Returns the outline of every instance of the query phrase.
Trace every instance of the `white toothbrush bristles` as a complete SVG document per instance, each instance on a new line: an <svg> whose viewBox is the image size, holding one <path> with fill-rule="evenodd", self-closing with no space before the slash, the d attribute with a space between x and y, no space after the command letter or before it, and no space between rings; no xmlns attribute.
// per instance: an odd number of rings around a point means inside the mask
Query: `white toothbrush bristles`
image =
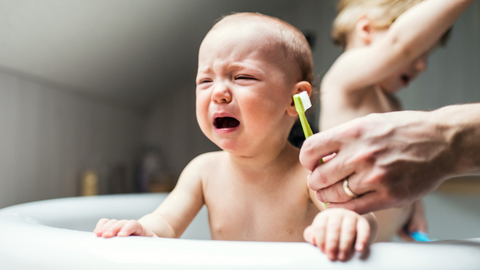
<svg viewBox="0 0 480 270"><path fill-rule="evenodd" d="M312 106L308 93L306 91L302 91L304 92L299 93L299 97L300 97L305 111L311 107Z"/></svg>

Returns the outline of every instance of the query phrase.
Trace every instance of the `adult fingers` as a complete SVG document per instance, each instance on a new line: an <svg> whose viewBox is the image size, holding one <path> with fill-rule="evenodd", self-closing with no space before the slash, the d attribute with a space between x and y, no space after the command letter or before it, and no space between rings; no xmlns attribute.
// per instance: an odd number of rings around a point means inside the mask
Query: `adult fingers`
<svg viewBox="0 0 480 270"><path fill-rule="evenodd" d="M395 206L389 201L383 200L377 196L376 192L372 192L361 195L362 196L343 203L330 203L327 208L342 208L346 209L351 210L360 214L364 214L370 212L390 208Z"/></svg>
<svg viewBox="0 0 480 270"><path fill-rule="evenodd" d="M347 158L348 158L344 152L340 152L332 158L323 164L315 168L312 172L307 178L307 184L309 188L316 191L330 186L352 174L355 172L355 166L347 163Z"/></svg>
<svg viewBox="0 0 480 270"><path fill-rule="evenodd" d="M311 136L305 140L301 148L299 158L302 165L309 170L312 171L319 165L319 160L324 157L338 151L341 145L339 141L335 139L334 133L331 129L323 132L317 133Z"/></svg>
<svg viewBox="0 0 480 270"><path fill-rule="evenodd" d="M342 223L342 228L340 238L339 246L338 259L341 261L345 261L349 258L353 245L354 240L355 242L356 230L356 222L357 218L352 216L345 216Z"/></svg>
<svg viewBox="0 0 480 270"><path fill-rule="evenodd" d="M363 252L364 251L369 239L370 235L370 226L368 222L365 218L361 218L359 219L358 219L356 228L357 232L357 236L356 240L355 249L356 251Z"/></svg>
<svg viewBox="0 0 480 270"><path fill-rule="evenodd" d="M325 203L344 203L353 199L345 190L344 185L345 180L347 180L347 188L355 194L359 196L363 194L371 192L368 188L368 186L359 187L355 185L359 181L354 181L362 177L354 174L351 176L347 177L328 187L323 189L317 190L316 195L318 200Z"/></svg>
<svg viewBox="0 0 480 270"><path fill-rule="evenodd" d="M329 203L333 202L336 203L340 203L348 201L352 199L352 198L348 196L345 192L343 188L343 181L340 181L335 184L324 189L319 190L316 192L316 196L318 200L324 203Z"/></svg>

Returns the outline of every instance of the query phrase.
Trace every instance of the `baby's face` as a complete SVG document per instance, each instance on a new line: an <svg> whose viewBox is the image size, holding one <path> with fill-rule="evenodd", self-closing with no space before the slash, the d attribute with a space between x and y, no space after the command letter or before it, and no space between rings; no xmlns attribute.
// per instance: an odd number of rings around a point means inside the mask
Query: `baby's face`
<svg viewBox="0 0 480 270"><path fill-rule="evenodd" d="M428 51L411 62L407 64L401 68L396 72L383 81L379 83L380 87L386 92L393 93L401 89L406 87L421 73L427 70L428 65L427 63L428 57L438 45L436 45ZM383 37L387 30L380 30L376 36L375 39Z"/></svg>
<svg viewBox="0 0 480 270"><path fill-rule="evenodd" d="M416 59L410 63L409 63L393 74L379 84L382 89L387 92L393 93L401 89L406 87L422 72L426 71L427 67L427 60L429 53L429 51Z"/></svg>
<svg viewBox="0 0 480 270"><path fill-rule="evenodd" d="M292 117L287 114L286 109L292 101L294 81L293 77L297 74L290 61L285 60L285 56L270 46L267 38L254 28L250 27L237 27L233 29L221 26L209 33L202 43L199 53L199 62L196 83L196 110L197 120L203 133L212 141L224 150L246 156L251 155L279 139L280 134L288 133L286 126L291 125Z"/></svg>

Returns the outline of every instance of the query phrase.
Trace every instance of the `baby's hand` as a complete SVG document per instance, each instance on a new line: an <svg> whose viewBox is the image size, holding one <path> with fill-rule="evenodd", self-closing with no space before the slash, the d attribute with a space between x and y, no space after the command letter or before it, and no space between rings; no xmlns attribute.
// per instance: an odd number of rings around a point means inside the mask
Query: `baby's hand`
<svg viewBox="0 0 480 270"><path fill-rule="evenodd" d="M135 220L122 220L118 221L114 219L110 220L105 218L98 221L94 233L99 237L109 238L111 237L118 236L123 237L133 235L139 236L143 236L156 237L152 230L148 228L143 226L142 224Z"/></svg>
<svg viewBox="0 0 480 270"><path fill-rule="evenodd" d="M328 209L318 213L312 224L305 229L304 233L304 237L306 241L320 248L321 251L327 255L330 260L335 261L335 260L346 261L352 253L353 246L355 241L355 250L361 252L365 250L365 247L368 243L371 231L370 226L366 218L352 211L344 209Z"/></svg>
<svg viewBox="0 0 480 270"><path fill-rule="evenodd" d="M398 233L401 238L406 241L415 241L410 235L410 233L419 231L427 233L427 221L423 202L420 200L413 203L413 207L412 214L409 220L405 225Z"/></svg>

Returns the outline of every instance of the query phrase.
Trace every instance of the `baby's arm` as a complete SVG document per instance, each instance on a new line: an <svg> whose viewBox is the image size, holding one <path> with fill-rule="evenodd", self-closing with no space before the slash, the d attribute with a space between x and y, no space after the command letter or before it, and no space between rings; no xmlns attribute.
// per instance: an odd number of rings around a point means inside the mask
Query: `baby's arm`
<svg viewBox="0 0 480 270"><path fill-rule="evenodd" d="M94 232L97 236L106 238L116 236L125 236L134 235L155 237L153 236L175 238L180 237L201 208L204 205L202 182L200 174L204 158L200 156L191 161L183 171L175 188L155 211L142 217L137 221L133 220L129 221L125 220L114 220L102 219L98 222Z"/></svg>
<svg viewBox="0 0 480 270"><path fill-rule="evenodd" d="M374 42L370 46L349 50L340 56L325 76L322 85L322 89L338 88L348 90L355 90L370 86L383 80L430 49L474 0L427 0L416 5L400 16L390 27L384 37Z"/></svg>
<svg viewBox="0 0 480 270"><path fill-rule="evenodd" d="M346 261L352 254L353 247L357 252L363 252L369 244L373 243L376 237L378 228L377 222L375 216L371 213L360 215L352 211L344 209L326 209L317 214L312 224L305 229L304 234L304 239L308 242L316 246L332 260ZM319 209L323 209L323 205L317 200L314 191L310 191L310 197Z"/></svg>
<svg viewBox="0 0 480 270"><path fill-rule="evenodd" d="M412 206L413 207L411 216L408 221L405 225L398 233L400 237L407 241L414 241L414 240L409 233L421 231L422 232L427 233L427 222L424 205L422 200L417 200L419 201L414 202Z"/></svg>

